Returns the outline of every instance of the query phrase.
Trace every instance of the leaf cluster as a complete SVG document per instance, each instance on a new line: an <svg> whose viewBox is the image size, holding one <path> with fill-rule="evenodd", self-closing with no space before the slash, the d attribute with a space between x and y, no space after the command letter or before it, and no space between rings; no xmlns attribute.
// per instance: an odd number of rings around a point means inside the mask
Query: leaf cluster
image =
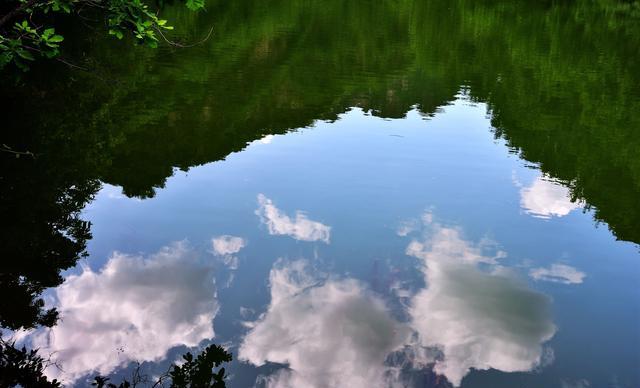
<svg viewBox="0 0 640 388"><path fill-rule="evenodd" d="M159 19L156 14L150 11L149 7L140 0L110 0L107 5L106 14L109 34L119 39L123 38L127 32L131 32L138 43L154 48L158 46L157 30L172 30L172 26L167 25L167 20Z"/></svg>
<svg viewBox="0 0 640 388"><path fill-rule="evenodd" d="M173 364L168 373L160 377L153 383L152 387L163 386L165 379L170 379L170 388L226 388L225 382L226 374L225 368L220 368L217 372L213 369L219 367L222 363L232 361L232 355L219 345L213 344L206 348L196 356L188 352L182 356L184 362L180 365ZM145 379L140 378L139 370L137 370L132 381L124 380L118 385L111 383L109 378L97 375L91 385L97 388L129 388L137 386L140 382L145 382Z"/></svg>
<svg viewBox="0 0 640 388"><path fill-rule="evenodd" d="M0 68L12 62L20 69L24 71L29 69L28 62L34 61L36 55L52 58L59 55L59 45L64 39L64 37L55 33L55 28L47 28L43 30L33 27L26 19L19 23L15 23L13 30L13 34L8 37L0 35Z"/></svg>
<svg viewBox="0 0 640 388"><path fill-rule="evenodd" d="M108 34L119 39L129 36L138 44L153 48L157 47L159 42L158 36L162 30L173 30L166 20L158 17L157 11L152 10L144 0L9 0L0 6L0 70L12 64L22 71L27 71L31 63L39 57L51 59L60 56L60 43L64 41L64 37L57 33L53 25L59 20L53 15L60 14L81 20L86 24L87 18L81 15L89 11L99 16L97 22L103 24ZM204 0L184 0L187 8L194 11L204 8Z"/></svg>
<svg viewBox="0 0 640 388"><path fill-rule="evenodd" d="M190 353L186 353L183 357L185 363L179 366L175 365L171 371L170 376L172 380L172 387L177 388L202 388L206 387L217 388L225 388L225 368L221 368L217 373L212 370L219 366L224 362L231 362L232 356L222 347L214 344L206 348L196 358Z"/></svg>
<svg viewBox="0 0 640 388"><path fill-rule="evenodd" d="M50 382L43 372L49 362L39 355L37 349L27 350L26 347L18 348L15 346L15 342L9 342L0 338L0 386L5 387L13 387L17 386L28 387L57 388L61 387L61 383L55 379Z"/></svg>

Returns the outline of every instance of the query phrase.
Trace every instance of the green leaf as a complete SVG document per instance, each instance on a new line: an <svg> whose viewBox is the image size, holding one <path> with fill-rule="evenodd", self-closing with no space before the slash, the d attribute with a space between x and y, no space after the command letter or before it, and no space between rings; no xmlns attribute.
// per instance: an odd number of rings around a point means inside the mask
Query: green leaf
<svg viewBox="0 0 640 388"><path fill-rule="evenodd" d="M61 42L64 40L64 37L60 35L55 35L48 39L49 43L50 42L56 43Z"/></svg>
<svg viewBox="0 0 640 388"><path fill-rule="evenodd" d="M55 33L55 29L53 28L47 28L49 29L45 29L42 34L43 37L47 38Z"/></svg>
<svg viewBox="0 0 640 388"><path fill-rule="evenodd" d="M0 69L1 69L5 66L12 60L13 56L9 53L4 53L0 54Z"/></svg>
<svg viewBox="0 0 640 388"><path fill-rule="evenodd" d="M60 52L56 49L51 49L53 50L46 51L45 54L47 58L51 58L56 57L59 53Z"/></svg>
<svg viewBox="0 0 640 388"><path fill-rule="evenodd" d="M190 10L195 11L204 7L204 0L187 0L186 5Z"/></svg>
<svg viewBox="0 0 640 388"><path fill-rule="evenodd" d="M117 37L118 39L122 39L123 37L123 33L119 30L113 29L109 29L108 33L110 34L108 35L113 35Z"/></svg>
<svg viewBox="0 0 640 388"><path fill-rule="evenodd" d="M20 49L16 50L16 52L20 57L27 60L34 61L35 59L33 55L30 52L23 49Z"/></svg>

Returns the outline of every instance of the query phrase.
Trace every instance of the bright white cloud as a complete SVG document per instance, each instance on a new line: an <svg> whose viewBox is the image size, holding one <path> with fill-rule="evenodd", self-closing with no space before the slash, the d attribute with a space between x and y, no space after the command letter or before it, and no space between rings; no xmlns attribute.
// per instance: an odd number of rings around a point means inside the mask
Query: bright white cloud
<svg viewBox="0 0 640 388"><path fill-rule="evenodd" d="M499 253L494 257L483 255L482 245L475 245L463 239L459 230L440 226L434 223L430 229L429 237L422 242L414 241L407 247L407 253L422 260L421 266L427 286L412 298L409 310L412 325L418 334L420 343L427 348L439 348L443 358L436 359L434 371L445 376L454 386L459 386L464 376L472 369L495 369L507 372L531 370L542 362L544 353L542 344L553 336L555 329L549 315L549 299L543 295L530 290L504 268L495 266L493 272L485 272L478 269L477 263L492 264L505 255Z"/></svg>
<svg viewBox="0 0 640 388"><path fill-rule="evenodd" d="M581 284L586 274L570 266L562 264L553 264L548 268L533 268L529 273L533 279L546 281L557 282L567 284Z"/></svg>
<svg viewBox="0 0 640 388"><path fill-rule="evenodd" d="M568 188L558 183L549 180L542 176L538 176L530 186L522 187L520 191L521 198L520 203L525 212L535 217L543 218L560 217L565 216L573 210L582 206L581 202L572 202L570 198L570 193Z"/></svg>
<svg viewBox="0 0 640 388"><path fill-rule="evenodd" d="M271 134L267 134L269 135L266 135L259 140L262 144L270 144L274 138L275 136Z"/></svg>
<svg viewBox="0 0 640 388"><path fill-rule="evenodd" d="M64 373L52 368L48 372L61 379L73 381L89 373L107 374L131 361L157 361L163 359L171 348L179 345L196 346L200 341L214 336L212 322L218 310L212 270L183 242L177 242L148 257L114 253L103 268L96 272L86 267L81 274L71 276L55 291L61 318L58 325L49 330L34 334L33 344L47 352L56 352L55 356L63 367Z"/></svg>
<svg viewBox="0 0 640 388"><path fill-rule="evenodd" d="M212 245L214 253L221 256L234 254L240 251L244 247L246 246L246 242L243 238L227 235L221 235L223 236L214 237L212 240Z"/></svg>
<svg viewBox="0 0 640 388"><path fill-rule="evenodd" d="M448 228L435 224L430 232L430 236L422 242L414 240L409 244L405 254L419 258L427 262L435 260L440 260L445 256L449 261L454 262L469 264L483 263L488 264L497 264L497 259L502 258L504 253L499 250L495 256L487 256L482 253L483 244L475 245L469 243L463 239L461 231L455 228ZM491 244L485 241L486 246Z"/></svg>
<svg viewBox="0 0 640 388"><path fill-rule="evenodd" d="M266 313L257 321L250 324L251 330L244 339L239 350L239 358L259 366L269 362L285 364L289 367L267 377L265 381L269 387L349 387L356 388L389 386L389 369L384 365L387 355L402 345L409 332L391 317L382 300L367 292L362 284L352 279L319 281L308 274L304 262L298 261L277 269L273 269L270 274L271 302Z"/></svg>
<svg viewBox="0 0 640 388"><path fill-rule="evenodd" d="M258 199L259 207L256 212L262 221L268 228L270 234L275 235L287 235L297 240L306 241L322 241L329 244L330 236L330 227L319 222L310 220L303 212L297 211L293 219L285 214L273 204L273 202L262 194L258 194Z"/></svg>

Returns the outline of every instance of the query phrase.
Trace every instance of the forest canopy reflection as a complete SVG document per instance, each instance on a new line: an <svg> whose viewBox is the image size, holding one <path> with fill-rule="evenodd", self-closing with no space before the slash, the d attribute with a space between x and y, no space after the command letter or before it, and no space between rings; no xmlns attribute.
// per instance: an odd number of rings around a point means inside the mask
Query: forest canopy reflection
<svg viewBox="0 0 640 388"><path fill-rule="evenodd" d="M495 131L528 161L539 163L544 172L568 185L574 198L583 198L622 240L640 241L634 203L640 192L639 122L638 59L635 51L640 44L640 25L630 12L617 11L615 2L600 4L585 1L529 4L520 1L482 2L382 2L375 5L352 2L344 8L339 2L272 2L268 6L250 1L235 2L211 1L208 14L191 15L179 8L165 9L166 17L182 21L181 30L203 31L213 23L218 33L202 47L174 52L133 50L100 42L90 53L117 79L117 86L83 74L74 74L75 83L56 82L43 100L35 89L15 91L35 101L43 116L14 116L6 142L18 149L28 149L39 154L52 152L19 135L25 127L40 131L37 136L47 138L63 133L85 139L74 155L81 161L88 152L97 162L90 177L123 186L127 195L150 197L176 167L183 169L216 160L243 148L248 141L308 125L315 120L333 119L352 106L360 106L382 117L402 117L414 104L427 116L452 100L462 85L473 99L488 103ZM23 103L6 93L4 103L18 112ZM74 99L73 111L60 112L58 103ZM93 93L76 90L79 81L92 84ZM338 30L330 20L343 20ZM78 163L58 167L68 170Z"/></svg>

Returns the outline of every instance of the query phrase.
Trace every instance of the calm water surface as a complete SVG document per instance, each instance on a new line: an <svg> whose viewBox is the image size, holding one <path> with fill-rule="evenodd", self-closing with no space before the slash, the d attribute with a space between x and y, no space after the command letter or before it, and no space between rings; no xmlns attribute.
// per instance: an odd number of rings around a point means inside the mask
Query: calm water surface
<svg viewBox="0 0 640 388"><path fill-rule="evenodd" d="M80 128L78 149L90 149L95 164L86 175L105 183L82 212L92 229L87 258L65 273L66 282L46 294L48 303L59 308L62 320L52 329L29 334L31 343L56 354L63 370L50 373L80 387L96 373L126 377L137 361L151 374L162 371L188 349L219 342L232 350L230 387L640 387L640 120L640 36L638 15L582 2L530 6L521 2L325 2L303 1L263 3L213 1L205 13L194 16L169 7L166 16L193 41L214 26L213 38L193 49L148 51L96 46L97 56L122 58L118 92L96 80L96 93L77 103L84 110L100 95L102 107L89 113L57 114L69 127ZM87 133L109 134L99 147L90 147Z"/></svg>

